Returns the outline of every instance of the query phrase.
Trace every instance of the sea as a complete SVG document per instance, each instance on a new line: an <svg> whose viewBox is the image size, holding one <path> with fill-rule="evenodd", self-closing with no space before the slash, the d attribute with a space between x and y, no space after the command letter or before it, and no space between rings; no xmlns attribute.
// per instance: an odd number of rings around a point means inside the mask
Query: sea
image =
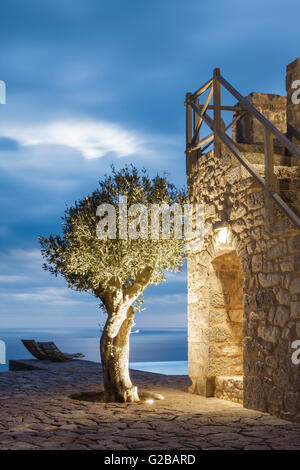
<svg viewBox="0 0 300 470"><path fill-rule="evenodd" d="M146 328L142 328L135 333L130 334L130 368L139 370L159 373L169 375L188 375L187 348L187 328L152 329ZM64 352L73 353L79 352L85 355L85 360L100 362L100 352L99 345L101 333L98 328L72 328L60 329L56 328L46 329L1 329L0 332L1 349L3 350L5 344L6 354L5 360L0 354L1 362L6 362L0 365L0 373L8 370L9 360L24 359L31 359L33 358L23 345L20 339L34 339L37 341L54 341L59 348Z"/></svg>

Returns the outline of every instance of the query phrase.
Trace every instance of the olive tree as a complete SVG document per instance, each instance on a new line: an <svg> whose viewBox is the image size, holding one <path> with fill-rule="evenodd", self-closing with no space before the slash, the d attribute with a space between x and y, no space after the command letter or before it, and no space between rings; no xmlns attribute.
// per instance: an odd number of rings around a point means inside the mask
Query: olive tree
<svg viewBox="0 0 300 470"><path fill-rule="evenodd" d="M140 171L131 165L117 171L113 166L111 175L105 175L99 182L99 187L90 195L81 200L75 202L73 206L67 208L62 219L62 235L39 237L43 257L46 261L44 269L55 275L61 274L68 282L68 286L77 290L92 292L98 299L107 316L100 340L100 348L103 373L105 397L106 401L131 402L139 401L138 391L131 381L128 368L129 354L129 339L134 320L135 311L141 307L143 291L151 284L158 284L164 281L166 271L181 271L185 257L185 242L182 236L174 237L174 212L170 211L171 216L168 228L160 223L156 227L154 236L150 232L150 226L153 221L152 207L163 207L158 216L160 221L166 208L175 204L181 207L186 201L185 190L179 190L167 181L167 175L150 178L145 171ZM122 233L119 221L125 198L129 208L136 204L143 204L144 214L141 209L134 215L128 211L127 224L134 236ZM112 207L117 220L109 232L107 214L99 212L99 207ZM106 235L100 237L96 227L107 223Z"/></svg>

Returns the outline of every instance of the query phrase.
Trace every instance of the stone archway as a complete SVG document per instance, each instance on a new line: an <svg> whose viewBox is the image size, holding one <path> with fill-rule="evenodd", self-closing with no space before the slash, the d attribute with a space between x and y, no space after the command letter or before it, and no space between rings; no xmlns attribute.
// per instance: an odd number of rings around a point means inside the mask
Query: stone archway
<svg viewBox="0 0 300 470"><path fill-rule="evenodd" d="M244 364L243 343L244 299L243 291L244 277L240 254L230 228L224 228L216 231L204 250L190 258L188 268L188 288L189 318L188 325L189 347L189 376L192 381L191 392L210 397L216 397L236 402L243 404Z"/></svg>
<svg viewBox="0 0 300 470"><path fill-rule="evenodd" d="M243 334L242 330L243 322L243 279L241 265L235 250L215 257L210 264L209 271L209 343L207 376L212 385L211 394L216 397L242 403L243 401Z"/></svg>

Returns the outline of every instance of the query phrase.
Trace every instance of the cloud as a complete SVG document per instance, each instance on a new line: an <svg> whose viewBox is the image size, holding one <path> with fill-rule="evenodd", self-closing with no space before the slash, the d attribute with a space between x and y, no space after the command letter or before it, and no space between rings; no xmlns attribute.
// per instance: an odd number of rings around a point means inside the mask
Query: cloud
<svg viewBox="0 0 300 470"><path fill-rule="evenodd" d="M186 295L185 293L177 294L169 293L171 294L162 294L155 296L147 296L147 298L145 294L145 304L146 306L150 304L153 305L163 305L161 306L184 304L186 303Z"/></svg>
<svg viewBox="0 0 300 470"><path fill-rule="evenodd" d="M66 287L40 287L36 288L31 288L31 292L26 291L24 292L20 291L7 293L8 292L0 292L0 298L7 300L34 303L46 302L49 305L72 305L80 303L86 303L87 299L81 300L77 298L71 298L71 291Z"/></svg>
<svg viewBox="0 0 300 470"><path fill-rule="evenodd" d="M67 287L66 281L59 276L57 278L42 270L42 260L39 248L16 248L0 253L1 274L0 279L0 322L1 328L16 327L46 327L69 326L96 327L104 318L99 308L99 302L91 293L77 292ZM136 317L139 327L154 324L160 327L167 327L171 323L172 327L185 325L186 319L186 295L185 291L181 293L181 287L174 278L159 286L151 286L145 293L145 312L138 312ZM184 276L184 272L176 274L171 272L176 277Z"/></svg>
<svg viewBox="0 0 300 470"><path fill-rule="evenodd" d="M19 147L18 143L16 140L9 138L4 137L0 137L0 151L4 151L17 150Z"/></svg>
<svg viewBox="0 0 300 470"><path fill-rule="evenodd" d="M21 248L0 252L1 275L0 280L0 322L1 328L18 327L35 327L48 325L52 327L71 324L84 326L89 322L90 326L97 325L99 314L99 302L91 294L83 292L76 292L67 287L66 282L60 277L56 278L43 270L41 266L42 262L40 251L36 249L25 249Z"/></svg>
<svg viewBox="0 0 300 470"><path fill-rule="evenodd" d="M180 283L187 283L187 274L185 270L181 272L166 272L165 274L167 283L171 282Z"/></svg>
<svg viewBox="0 0 300 470"><path fill-rule="evenodd" d="M26 281L30 281L32 279L28 276L12 275L0 275L0 283L3 284L8 284L22 282Z"/></svg>
<svg viewBox="0 0 300 470"><path fill-rule="evenodd" d="M35 279L42 278L38 273L44 274L42 267L43 260L39 249L12 249L10 250L0 252L1 271L0 282L2 283L25 282L29 281L31 282Z"/></svg>
<svg viewBox="0 0 300 470"><path fill-rule="evenodd" d="M88 159L99 158L114 152L117 156L122 157L139 153L144 148L145 140L134 131L127 130L116 124L102 121L82 121L70 120L45 123L35 123L28 125L20 124L16 124L2 128L2 132L6 137L6 141L9 139L19 142L20 146L53 145L60 145L69 147L80 151L83 156Z"/></svg>
<svg viewBox="0 0 300 470"><path fill-rule="evenodd" d="M25 262L28 260L36 262L41 262L42 260L41 251L38 249L23 249L19 248L21 249L11 249L8 256L14 261L17 260L20 262L24 261Z"/></svg>

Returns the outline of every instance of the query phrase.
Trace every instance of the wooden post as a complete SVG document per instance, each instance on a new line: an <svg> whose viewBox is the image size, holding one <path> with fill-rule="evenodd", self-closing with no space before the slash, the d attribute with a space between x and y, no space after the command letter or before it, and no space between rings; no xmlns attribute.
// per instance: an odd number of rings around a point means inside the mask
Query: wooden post
<svg viewBox="0 0 300 470"><path fill-rule="evenodd" d="M220 158L221 154L221 143L219 139L216 135L216 131L220 131L222 129L221 112L221 86L218 80L218 76L220 75L220 68L215 68L213 74L213 84L214 106L214 130L215 134L214 143L214 153L215 157Z"/></svg>
<svg viewBox="0 0 300 470"><path fill-rule="evenodd" d="M268 189L276 192L277 188L277 184L276 177L274 173L274 159L273 140L273 136L268 129L264 128L264 149L265 171L265 183L266 187L265 196L265 212L266 218L268 223L273 223L275 220L275 207L272 199L269 195Z"/></svg>
<svg viewBox="0 0 300 470"><path fill-rule="evenodd" d="M195 137L195 134L197 131L199 125L200 119L200 118L199 114L194 112L194 118L193 129L194 139L194 144L197 144L199 141L199 131ZM198 107L199 105L199 98L196 98L195 103Z"/></svg>
<svg viewBox="0 0 300 470"><path fill-rule="evenodd" d="M193 112L192 108L188 103L188 99L192 94L193 93L189 92L187 93L186 94L186 156L188 153L188 149L190 144L192 140L193 132L193 121L192 116L193 118Z"/></svg>

